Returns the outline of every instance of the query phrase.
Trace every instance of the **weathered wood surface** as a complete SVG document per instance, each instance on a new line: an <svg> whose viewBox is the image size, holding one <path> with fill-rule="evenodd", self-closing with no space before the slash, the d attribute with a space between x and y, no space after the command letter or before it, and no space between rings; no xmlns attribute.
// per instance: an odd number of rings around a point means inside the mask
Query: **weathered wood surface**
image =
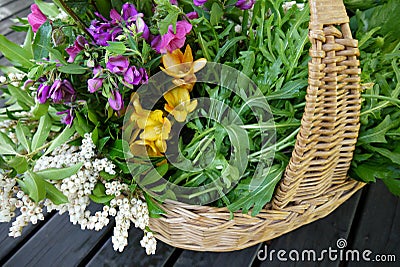
<svg viewBox="0 0 400 267"><path fill-rule="evenodd" d="M242 250L227 253L195 252L174 248L162 242L158 242L157 255L147 257L139 244L142 234L139 230L130 229L129 244L123 253L114 252L111 241L113 223L100 232L90 231L81 231L79 227L71 224L66 215L48 214L43 222L26 227L21 238L14 239L8 237L8 229L11 224L0 223L0 266L132 266L227 266L231 267L242 266L381 266L376 262L348 262L338 259L331 261L327 260L320 262L303 261L295 262L291 261L285 262L277 260L276 254L273 261L257 259L257 254L263 255L265 249L278 251L282 249L288 252L292 250L302 251L312 249L318 252L329 247L336 249L336 243L339 238L344 238L347 242L347 248L360 250L369 249L375 254L395 254L398 263L386 263L385 266L400 266L400 200L389 193L382 183L378 182L374 185L368 186L354 196L330 215L323 219L298 229L277 239ZM11 32L9 28L12 24L10 18L17 16L26 16L29 12L29 7L33 0L0 0L0 34L4 34L11 40L21 43L24 39L23 35ZM0 65L6 64L5 58L0 58Z"/></svg>

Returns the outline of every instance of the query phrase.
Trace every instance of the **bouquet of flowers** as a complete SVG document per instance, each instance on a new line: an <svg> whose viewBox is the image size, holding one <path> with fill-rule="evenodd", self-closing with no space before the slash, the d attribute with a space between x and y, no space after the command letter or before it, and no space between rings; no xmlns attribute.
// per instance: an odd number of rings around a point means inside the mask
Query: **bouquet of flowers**
<svg viewBox="0 0 400 267"><path fill-rule="evenodd" d="M5 76L0 77L5 105L0 111L0 223L14 219L9 236L18 237L26 225L44 219L43 210L68 212L72 224L79 224L82 229L101 230L115 216L115 226L112 241L115 250L122 251L128 242L128 230L132 223L145 232L141 244L149 255L155 253L156 241L149 225L149 217L160 217L164 212L159 203L168 198L192 204L208 204L255 215L269 202L288 162L300 124L307 86L308 10L302 3L266 0L185 0L121 1L97 0L91 1L55 0L51 3L36 0L27 19L19 19L15 30L26 31L25 43L20 46L0 35L0 52L12 63L13 67L0 67ZM379 96L379 91L373 91L376 97L370 95L367 103L374 98L386 101L385 120L368 120L373 111L367 111L358 154L352 170L354 176L371 181L378 177L383 178L392 191L398 194L398 179L377 173L365 175L368 165L364 161L376 154L377 162L384 161L390 165L393 173L400 173L399 162L394 160L389 164L387 158L399 153L387 147L372 146L371 133L391 119L398 121L398 115L390 117L393 103L398 103L398 93L389 97ZM386 57L383 65L391 67L394 74L386 78L400 80L397 66ZM392 128L385 128L398 143L398 124L391 124ZM397 51L399 45L391 40L387 51ZM370 36L382 34L373 28ZM375 80L373 74L364 80Z"/></svg>

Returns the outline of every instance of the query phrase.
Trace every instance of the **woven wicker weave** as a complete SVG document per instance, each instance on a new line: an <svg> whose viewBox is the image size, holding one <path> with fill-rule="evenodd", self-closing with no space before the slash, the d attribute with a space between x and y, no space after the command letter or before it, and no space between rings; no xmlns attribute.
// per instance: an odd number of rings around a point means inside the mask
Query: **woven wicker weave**
<svg viewBox="0 0 400 267"><path fill-rule="evenodd" d="M359 62L357 58L359 53L357 40L352 39L348 18L342 0L310 0L311 15L309 36L311 43L309 69L309 86L307 90L306 105L302 120L301 127L289 165L272 201L255 217L238 212L234 214L234 219L230 220L230 212L225 208L217 208L205 206L195 206L167 200L162 207L168 212L161 218L150 220L150 228L155 231L157 238L176 247L200 251L229 251L242 249L264 241L269 240L323 217L330 213L365 184L348 179L347 175L358 135L359 126L360 94Z"/></svg>

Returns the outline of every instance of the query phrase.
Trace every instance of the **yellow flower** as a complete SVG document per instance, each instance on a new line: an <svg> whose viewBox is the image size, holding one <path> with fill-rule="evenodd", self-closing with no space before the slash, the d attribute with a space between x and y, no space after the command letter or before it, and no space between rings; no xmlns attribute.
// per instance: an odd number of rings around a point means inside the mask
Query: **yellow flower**
<svg viewBox="0 0 400 267"><path fill-rule="evenodd" d="M186 120L187 114L191 112L196 108L197 104L197 100L190 101L190 97L189 92L186 88L178 87L171 90L164 94L164 97L167 102L163 108L172 115L173 115L177 122L183 122Z"/></svg>
<svg viewBox="0 0 400 267"><path fill-rule="evenodd" d="M146 157L144 156L153 157L158 157L163 156L161 152L155 144L156 143L151 141L145 140L141 140L139 139L130 144L130 149L133 155L141 157Z"/></svg>
<svg viewBox="0 0 400 267"><path fill-rule="evenodd" d="M140 103L138 94L133 94L131 100L132 104L134 108L134 111L131 115L131 120L136 123L137 127L143 130L139 136L142 141L148 141L140 143L140 145L145 146L149 146L155 154L160 154L156 151L163 153L166 151L167 147L166 140L168 139L171 128L171 124L167 117L163 117L163 111L159 110L151 111L143 109ZM132 136L136 138L139 133L137 130ZM133 143L138 142L132 140Z"/></svg>
<svg viewBox="0 0 400 267"><path fill-rule="evenodd" d="M196 76L193 74L204 68L207 62L205 58L201 58L193 62L192 51L190 45L187 44L184 55L180 49L175 50L171 53L167 52L162 58L162 62L164 66L159 68L168 75L182 81L176 81L173 83L181 83L175 85L179 85L185 83L196 83Z"/></svg>

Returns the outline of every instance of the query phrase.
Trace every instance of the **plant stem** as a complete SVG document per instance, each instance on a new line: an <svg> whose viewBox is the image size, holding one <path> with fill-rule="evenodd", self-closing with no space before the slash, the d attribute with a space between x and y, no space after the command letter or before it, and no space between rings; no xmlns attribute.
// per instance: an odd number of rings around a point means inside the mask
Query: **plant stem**
<svg viewBox="0 0 400 267"><path fill-rule="evenodd" d="M65 11L66 13L72 17L77 24L89 37L91 39L94 41L93 37L89 32L87 29L87 27L85 24L73 10L66 4L64 0L55 0L54 2L59 4Z"/></svg>

